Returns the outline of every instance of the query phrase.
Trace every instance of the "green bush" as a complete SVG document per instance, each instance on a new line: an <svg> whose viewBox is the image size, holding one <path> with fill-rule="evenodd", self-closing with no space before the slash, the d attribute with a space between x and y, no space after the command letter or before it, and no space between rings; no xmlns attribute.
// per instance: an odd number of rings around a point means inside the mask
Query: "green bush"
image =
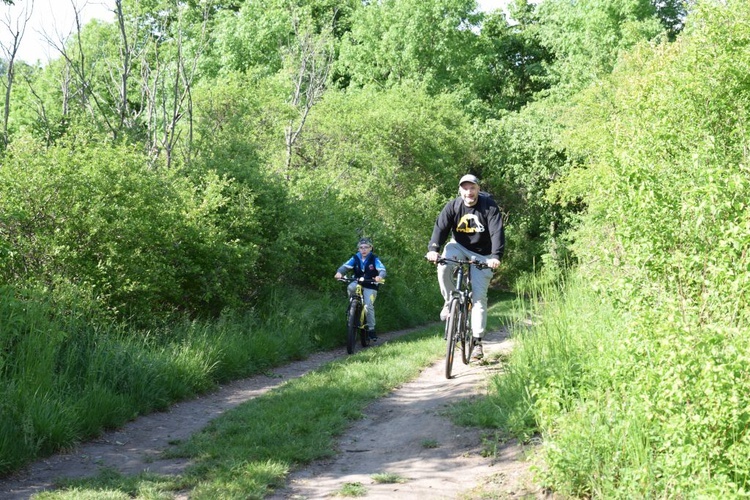
<svg viewBox="0 0 750 500"><path fill-rule="evenodd" d="M205 314L238 303L245 293L246 280L257 257L256 242L238 238L233 233L240 226L243 237L253 226L253 199L230 181L209 172L192 181L176 171L151 164L146 156L126 145L97 144L86 141L44 149L30 141L14 143L0 172L0 229L4 243L0 250L0 278L3 282L73 293L80 299L87 298L116 316L146 321L155 313L167 313L177 310Z"/></svg>
<svg viewBox="0 0 750 500"><path fill-rule="evenodd" d="M567 372L556 373L534 392L537 417L545 434L546 477L558 490L576 495L616 498L682 496L718 498L747 495L750 470L746 464L748 412L748 353L746 341L750 284L747 249L750 241L746 204L750 190L746 164L750 89L747 82L750 7L746 2L732 1L724 3L700 2L689 17L684 33L674 45L642 45L625 56L610 78L581 95L569 117L567 143L574 155L587 158L586 165L573 169L556 189L569 201L583 200L587 206L573 246L580 263L579 275L595 294L589 304L576 304L576 315L607 313L615 320L594 358L581 351L574 357L580 368L570 383ZM599 327L599 319L590 325L570 324L561 338L569 345L577 345ZM535 367L544 374L547 365L540 362ZM545 323L561 316L553 313Z"/></svg>
<svg viewBox="0 0 750 500"><path fill-rule="evenodd" d="M269 304L273 313L262 319L252 312L223 313L218 319L170 321L162 330L143 331L113 324L102 326L99 318L91 318L73 308L66 311L57 310L59 305L38 294L22 294L8 286L0 288L0 476L9 473L31 461L95 436L108 428L115 428L140 415L167 408L172 403L205 392L219 383L259 373L288 360L303 358L319 345L343 345L343 334L337 337L332 325L340 325L340 332L344 330L343 317L334 322L328 321L336 314L324 301L312 302L300 296L283 296Z"/></svg>

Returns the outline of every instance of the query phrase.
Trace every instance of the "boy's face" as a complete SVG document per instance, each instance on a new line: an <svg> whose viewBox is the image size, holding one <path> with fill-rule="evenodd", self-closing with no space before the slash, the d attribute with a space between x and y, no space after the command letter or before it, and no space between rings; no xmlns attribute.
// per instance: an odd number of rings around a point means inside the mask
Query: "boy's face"
<svg viewBox="0 0 750 500"><path fill-rule="evenodd" d="M371 246L364 244L362 244L358 246L360 254L364 257L365 257L371 252L372 248Z"/></svg>

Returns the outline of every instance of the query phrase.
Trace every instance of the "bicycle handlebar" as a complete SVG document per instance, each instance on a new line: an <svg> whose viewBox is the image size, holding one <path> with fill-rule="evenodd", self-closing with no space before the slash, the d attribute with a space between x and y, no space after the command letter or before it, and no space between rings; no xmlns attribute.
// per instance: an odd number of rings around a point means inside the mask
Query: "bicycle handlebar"
<svg viewBox="0 0 750 500"><path fill-rule="evenodd" d="M380 285L385 283L385 280L377 281L373 279L369 279L352 277L344 277L340 278L335 278L341 282L350 283L355 281L366 284L376 284Z"/></svg>
<svg viewBox="0 0 750 500"><path fill-rule="evenodd" d="M485 269L490 267L485 263L474 260L468 259L462 259L446 258L441 256L433 263L438 264L443 264L449 262L461 265L473 265L480 269Z"/></svg>

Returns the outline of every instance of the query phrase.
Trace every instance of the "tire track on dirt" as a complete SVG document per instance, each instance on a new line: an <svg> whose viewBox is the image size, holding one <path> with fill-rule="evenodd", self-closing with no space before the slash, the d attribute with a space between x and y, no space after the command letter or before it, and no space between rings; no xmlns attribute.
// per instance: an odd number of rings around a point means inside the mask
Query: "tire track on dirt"
<svg viewBox="0 0 750 500"><path fill-rule="evenodd" d="M512 345L505 331L489 333L483 342L486 362L464 365L458 358L454 363L452 380L445 380L443 359L424 370L420 376L367 407L363 419L354 423L339 440L339 451L333 459L319 461L291 473L286 487L267 498L274 500L332 498L346 486L356 485L367 491L362 497L375 500L397 499L549 498L531 483L530 464L526 459L528 448L512 441L500 447L495 457L487 457L484 449L483 438L487 431L454 425L446 415L446 409L457 402L485 394L488 377L502 369L497 354L509 352ZM396 478L400 482L380 483L378 477Z"/></svg>

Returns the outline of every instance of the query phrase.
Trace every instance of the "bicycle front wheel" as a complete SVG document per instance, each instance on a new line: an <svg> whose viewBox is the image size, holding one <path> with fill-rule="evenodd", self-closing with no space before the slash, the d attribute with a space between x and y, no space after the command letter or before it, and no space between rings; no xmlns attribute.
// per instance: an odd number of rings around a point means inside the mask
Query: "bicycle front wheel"
<svg viewBox="0 0 750 500"><path fill-rule="evenodd" d="M470 318L470 312L467 306L462 311L461 330L460 334L461 338L462 354L462 359L465 364L470 364L471 356L474 346Z"/></svg>
<svg viewBox="0 0 750 500"><path fill-rule="evenodd" d="M460 307L457 299L453 299L450 304L449 315L446 324L446 334L447 338L446 349L445 375L447 379L451 379L452 369L457 339L458 339L459 317L460 313L459 308Z"/></svg>
<svg viewBox="0 0 750 500"><path fill-rule="evenodd" d="M347 354L353 354L360 325L359 316L360 312L359 310L361 306L356 299L350 302L347 325Z"/></svg>

